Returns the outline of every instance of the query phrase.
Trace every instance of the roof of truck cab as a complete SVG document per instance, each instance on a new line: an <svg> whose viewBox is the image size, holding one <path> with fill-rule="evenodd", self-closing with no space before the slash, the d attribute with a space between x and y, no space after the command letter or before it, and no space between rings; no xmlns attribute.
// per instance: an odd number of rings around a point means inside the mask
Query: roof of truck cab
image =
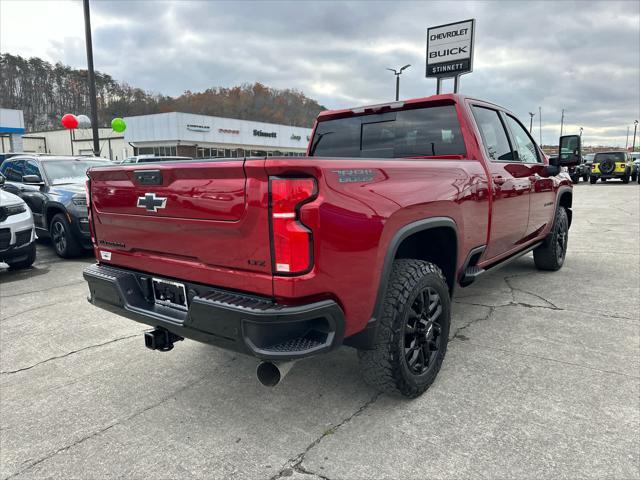
<svg viewBox="0 0 640 480"><path fill-rule="evenodd" d="M490 105L494 106L499 109L505 110L503 107L488 101L460 94L442 94L403 100L393 101L377 104L354 107L344 109L328 110L319 113L318 120L323 120L329 117L339 117L346 116L350 114L358 114L363 113L367 110L374 111L387 107L393 108L401 108L410 105L417 105L431 103L461 103L468 99L481 102Z"/></svg>

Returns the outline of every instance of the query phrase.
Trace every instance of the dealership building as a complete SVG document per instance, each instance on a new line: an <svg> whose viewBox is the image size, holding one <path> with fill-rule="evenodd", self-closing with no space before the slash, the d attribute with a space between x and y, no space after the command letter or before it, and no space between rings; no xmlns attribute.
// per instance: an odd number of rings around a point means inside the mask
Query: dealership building
<svg viewBox="0 0 640 480"><path fill-rule="evenodd" d="M23 111L21 110L8 109L0 108L0 153L13 152L19 152L23 151L22 136L25 130L24 123Z"/></svg>
<svg viewBox="0 0 640 480"><path fill-rule="evenodd" d="M310 128L176 112L163 113L128 117L124 117L127 127L124 133L117 133L105 128L99 129L99 142L102 156L114 160L121 160L132 155L185 156L200 158L230 158L248 156L295 156L304 155L311 133ZM65 155L91 154L92 150L91 129L78 129L73 131L61 130L29 133L23 136L24 151Z"/></svg>

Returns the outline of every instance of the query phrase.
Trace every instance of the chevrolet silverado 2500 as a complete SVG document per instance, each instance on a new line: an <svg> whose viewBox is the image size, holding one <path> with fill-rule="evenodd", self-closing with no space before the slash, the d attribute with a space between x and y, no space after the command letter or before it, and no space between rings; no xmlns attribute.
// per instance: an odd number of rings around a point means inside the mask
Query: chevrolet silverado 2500
<svg viewBox="0 0 640 480"><path fill-rule="evenodd" d="M574 164L580 160L579 136L561 137L561 154L551 164L515 115L492 103L450 94L358 108L323 112L317 119L306 157L252 158L91 168L87 185L91 233L98 262L84 271L93 304L155 328L144 335L147 348L170 351L176 341L188 338L255 356L262 361L257 373L264 384L275 384L293 360L323 353L344 345L356 347L366 381L380 390L414 397L425 391L435 379L445 356L449 334L452 296L456 288L468 286L488 271L532 250L536 268L557 271L564 263L571 220L572 182L561 166Z"/></svg>

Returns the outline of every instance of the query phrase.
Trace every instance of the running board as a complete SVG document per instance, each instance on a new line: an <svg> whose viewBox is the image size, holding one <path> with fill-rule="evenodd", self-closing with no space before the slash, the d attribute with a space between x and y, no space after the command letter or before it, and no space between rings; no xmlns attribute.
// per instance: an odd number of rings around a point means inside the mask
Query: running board
<svg viewBox="0 0 640 480"><path fill-rule="evenodd" d="M464 272L460 281L460 286L465 287L471 285L477 278L487 271L477 266L469 266Z"/></svg>
<svg viewBox="0 0 640 480"><path fill-rule="evenodd" d="M484 269L477 266L470 266L466 268L459 283L461 287L466 287L470 285L481 276L487 272L492 271L507 265L517 259L529 253L544 242L544 240L535 243L520 251Z"/></svg>

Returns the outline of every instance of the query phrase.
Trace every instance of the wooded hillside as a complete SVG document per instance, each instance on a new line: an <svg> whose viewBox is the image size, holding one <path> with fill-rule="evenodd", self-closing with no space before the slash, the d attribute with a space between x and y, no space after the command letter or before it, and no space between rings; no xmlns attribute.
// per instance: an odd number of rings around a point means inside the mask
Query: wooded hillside
<svg viewBox="0 0 640 480"><path fill-rule="evenodd" d="M108 126L113 118L143 114L176 111L310 127L317 113L325 108L307 97L301 92L293 89L277 90L258 83L226 88L214 87L201 92L186 92L177 98L148 92L117 81L107 74L96 71L96 83L100 126ZM0 107L24 110L25 128L29 131L34 131L60 128L60 118L65 113L83 114L90 115L87 76L87 71L73 68L59 63L54 65L36 57L28 58L0 53Z"/></svg>

